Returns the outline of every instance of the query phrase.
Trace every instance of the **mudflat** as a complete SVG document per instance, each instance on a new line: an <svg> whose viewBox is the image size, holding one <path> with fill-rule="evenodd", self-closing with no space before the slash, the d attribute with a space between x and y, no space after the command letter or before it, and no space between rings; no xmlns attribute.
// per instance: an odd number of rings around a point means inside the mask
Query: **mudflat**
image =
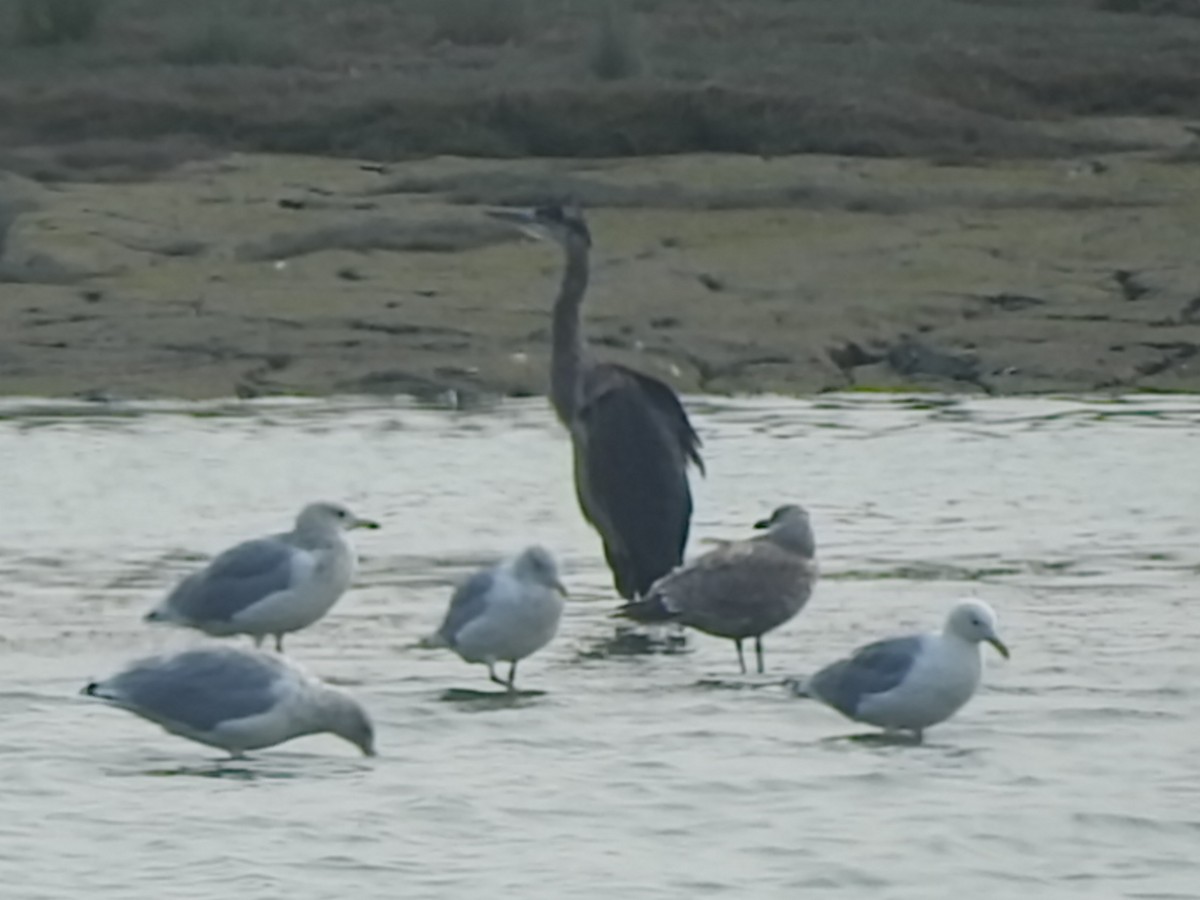
<svg viewBox="0 0 1200 900"><path fill-rule="evenodd" d="M585 203L594 238L592 285L583 311L595 353L628 361L692 393L915 389L1018 392L1200 389L1200 265L1194 247L1200 228L1200 168L1178 149L1061 160L994 161L967 165L806 155L766 159L741 155L553 161L438 158L389 165L312 157L239 154L190 162L150 180L118 184L65 183L44 187L9 176L5 191L27 207L12 223L0 270L0 390L9 395L159 397L390 392L434 396L524 395L544 391L550 346L549 317L562 265L558 247L528 240L485 215L484 209L571 196Z"/></svg>

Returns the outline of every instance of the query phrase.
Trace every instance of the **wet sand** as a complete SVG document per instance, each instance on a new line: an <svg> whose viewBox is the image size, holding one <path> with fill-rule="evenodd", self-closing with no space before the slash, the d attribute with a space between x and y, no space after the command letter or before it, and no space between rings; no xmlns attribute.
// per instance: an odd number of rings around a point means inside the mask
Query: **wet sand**
<svg viewBox="0 0 1200 900"><path fill-rule="evenodd" d="M631 362L689 392L802 394L830 390L936 390L1002 393L1200 389L1200 164L1171 161L1165 151L1084 159L961 165L808 156L781 158L693 156L596 162L437 159L380 166L309 157L235 156L195 162L147 182L40 186L10 178L5 191L33 201L9 233L0 282L0 392L10 395L204 398L230 395L392 393L456 399L539 393L544 389L550 308L560 271L559 251L495 228L481 210L496 201L532 199L558 187L584 189L595 244L592 283L585 311L595 353Z"/></svg>

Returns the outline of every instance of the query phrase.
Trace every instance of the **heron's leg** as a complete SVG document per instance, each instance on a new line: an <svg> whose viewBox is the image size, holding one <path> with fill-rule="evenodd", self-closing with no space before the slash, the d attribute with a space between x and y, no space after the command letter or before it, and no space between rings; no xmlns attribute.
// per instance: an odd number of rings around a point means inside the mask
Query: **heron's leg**
<svg viewBox="0 0 1200 900"><path fill-rule="evenodd" d="M489 678L492 682L505 686L506 688L510 685L505 680L500 678L495 672L494 664L490 659L487 663Z"/></svg>
<svg viewBox="0 0 1200 900"><path fill-rule="evenodd" d="M757 670L759 674L763 674L765 670L764 661L764 654L761 634L755 638L755 647L757 663Z"/></svg>
<svg viewBox="0 0 1200 900"><path fill-rule="evenodd" d="M632 600L639 597L641 593L636 590L635 581L630 572L630 564L627 556L610 546L608 542L604 540L603 547L605 558L613 577L614 586L619 596L627 600Z"/></svg>
<svg viewBox="0 0 1200 900"><path fill-rule="evenodd" d="M279 633L275 635L275 648L278 653L283 654L283 633Z"/></svg>
<svg viewBox="0 0 1200 900"><path fill-rule="evenodd" d="M914 729L913 734L915 743L919 744L923 743L923 729Z"/></svg>
<svg viewBox="0 0 1200 900"><path fill-rule="evenodd" d="M515 691L515 676L517 668L517 662L515 660L511 662L508 676L507 687L510 692Z"/></svg>
<svg viewBox="0 0 1200 900"><path fill-rule="evenodd" d="M745 674L747 670L745 664L742 643L742 639L734 639L735 646L737 650L738 659L741 673Z"/></svg>
<svg viewBox="0 0 1200 900"><path fill-rule="evenodd" d="M265 637L264 635L254 635L252 638L255 648L260 649Z"/></svg>

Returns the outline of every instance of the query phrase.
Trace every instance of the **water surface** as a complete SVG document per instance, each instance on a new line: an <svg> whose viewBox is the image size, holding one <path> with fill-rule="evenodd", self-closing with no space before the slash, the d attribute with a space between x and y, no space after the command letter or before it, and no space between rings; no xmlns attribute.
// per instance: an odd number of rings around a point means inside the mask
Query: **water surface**
<svg viewBox="0 0 1200 900"><path fill-rule="evenodd" d="M1200 616L1200 403L1190 399L1105 401L828 398L809 403L772 399L691 403L711 474L697 483L691 554L709 538L738 536L779 501L800 500L812 509L824 577L806 611L766 640L769 677L738 678L732 644L696 635L687 654L610 657L596 651L611 634L612 591L596 538L579 516L570 484L568 443L540 400L463 413L366 400L137 407L12 403L0 408L0 859L5 897L40 898L521 898L878 897L1194 897L1200 894ZM133 717L77 698L78 688L135 655L201 640L189 633L144 627L139 618L188 569L234 540L285 527L298 507L312 498L341 499L385 528L356 536L364 560L359 584L320 625L289 639L289 653L323 675L347 682L376 716L381 758L363 761L334 737L308 737L233 765ZM844 739L864 730L818 705L789 697L773 682L814 669L867 639L935 624L961 595L981 596L996 607L1013 661L991 660L981 695L920 747L877 746ZM535 540L557 551L574 595L557 642L520 667L519 683L546 692L514 703L444 701L450 689L488 689L484 669L414 644L438 623L453 581L476 565Z"/></svg>

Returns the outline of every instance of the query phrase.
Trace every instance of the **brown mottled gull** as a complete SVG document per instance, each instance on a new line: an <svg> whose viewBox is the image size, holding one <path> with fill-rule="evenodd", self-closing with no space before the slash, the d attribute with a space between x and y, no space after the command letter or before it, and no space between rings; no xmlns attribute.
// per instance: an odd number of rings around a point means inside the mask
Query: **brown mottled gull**
<svg viewBox="0 0 1200 900"><path fill-rule="evenodd" d="M789 621L806 605L816 580L815 541L807 510L792 504L778 507L769 518L754 525L766 532L743 541L728 542L658 580L644 598L623 605L615 615L645 623L674 621L715 636L734 640L742 673L746 671L742 647L743 639L754 637L758 672L764 672L762 635Z"/></svg>

